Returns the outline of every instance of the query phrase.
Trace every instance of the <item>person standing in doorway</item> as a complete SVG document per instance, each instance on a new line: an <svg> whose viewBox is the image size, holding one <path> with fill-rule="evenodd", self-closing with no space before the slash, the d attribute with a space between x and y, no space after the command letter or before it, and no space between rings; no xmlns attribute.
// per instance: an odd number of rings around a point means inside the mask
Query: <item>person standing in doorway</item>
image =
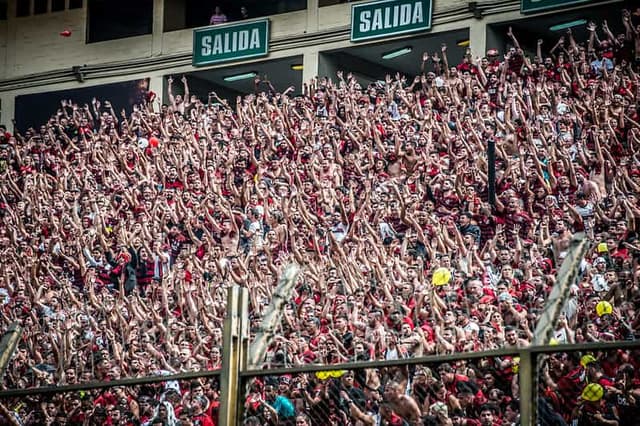
<svg viewBox="0 0 640 426"><path fill-rule="evenodd" d="M227 17L222 11L221 7L219 6L215 6L214 12L210 19L210 25L214 25L226 23L228 21Z"/></svg>

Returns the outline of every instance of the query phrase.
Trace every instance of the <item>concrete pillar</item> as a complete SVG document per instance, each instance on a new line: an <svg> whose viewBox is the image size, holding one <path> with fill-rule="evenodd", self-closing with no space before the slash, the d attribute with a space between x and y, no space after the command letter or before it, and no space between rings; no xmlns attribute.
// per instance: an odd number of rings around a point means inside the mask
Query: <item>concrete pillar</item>
<svg viewBox="0 0 640 426"><path fill-rule="evenodd" d="M473 58L481 58L485 56L487 48L486 25L484 21L475 19L470 22L469 31L469 36L471 53Z"/></svg>
<svg viewBox="0 0 640 426"><path fill-rule="evenodd" d="M153 19L152 42L152 56L157 56L161 55L162 51L164 26L164 0L154 0L153 11Z"/></svg>
<svg viewBox="0 0 640 426"><path fill-rule="evenodd" d="M312 51L305 51L303 55L303 62L304 66L302 80L303 84L310 82L312 78L318 76L319 66L319 53L316 49Z"/></svg>
<svg viewBox="0 0 640 426"><path fill-rule="evenodd" d="M165 103L164 94L164 79L162 75L157 75L150 77L149 85L149 89L155 93L161 104Z"/></svg>
<svg viewBox="0 0 640 426"><path fill-rule="evenodd" d="M318 30L318 26L319 2L318 0L307 0L307 16L306 33L310 33L314 32Z"/></svg>
<svg viewBox="0 0 640 426"><path fill-rule="evenodd" d="M0 76L6 79L14 74L15 70L16 56L16 31L17 27L16 16L16 11L17 5L16 1L9 1L7 5L7 15L5 39L6 43L4 63L4 67L0 67Z"/></svg>
<svg viewBox="0 0 640 426"><path fill-rule="evenodd" d="M303 54L303 61L304 67L302 75L302 84L309 83L312 78L318 76L318 63L319 56L318 51L314 49L316 51L305 51ZM305 33L309 34L310 33L317 32L319 28L318 21L319 23L319 0L307 0L307 7L306 12L307 19ZM295 89L302 92L302 87L298 88Z"/></svg>
<svg viewBox="0 0 640 426"><path fill-rule="evenodd" d="M11 92L0 93L0 124L4 124L10 132L13 132L13 125L12 121L15 116L15 95Z"/></svg>

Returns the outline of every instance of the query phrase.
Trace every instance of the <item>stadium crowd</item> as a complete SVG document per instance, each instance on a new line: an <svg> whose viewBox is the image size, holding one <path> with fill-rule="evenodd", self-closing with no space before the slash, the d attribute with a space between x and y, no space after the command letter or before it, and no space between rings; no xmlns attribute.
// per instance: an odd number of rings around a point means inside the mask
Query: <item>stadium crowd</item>
<svg viewBox="0 0 640 426"><path fill-rule="evenodd" d="M623 33L614 35L606 24L588 23L589 40L575 40L570 30L549 49L539 40L535 57L528 58L510 29L511 48L502 53L492 48L483 59L466 54L459 64L450 65L446 47L424 54L420 75L409 79L399 74L363 87L349 73L310 81L297 96L292 86L281 93L257 77L255 94L237 98L235 105L212 92L204 103L191 93L183 76L184 95L174 94L169 79L169 105L158 106L153 96L129 115L115 112L107 100L81 106L67 100L45 125L19 133L0 132L0 319L4 329L15 320L24 327L23 337L2 381L5 388L60 385L220 368L226 289L235 283L249 288L252 334L256 331L281 270L292 261L304 267L265 364L275 366L403 358L527 345L573 235L583 231L594 244L557 326L554 341L564 343L635 339L640 327L640 241L637 229L640 212L639 30L636 14L622 11ZM302 375L255 382L247 400L248 424L410 424L467 425L516 424L517 359L509 357L476 363L374 373L350 372L322 379ZM205 381L74 394L63 398L4 401L0 408L5 418L20 424L215 424L217 384ZM579 420L579 424L621 425L638 413L640 391L639 354L617 353L575 359L560 355L544 360L543 402L557 422ZM496 144L497 198L489 204L487 144L492 139ZM321 421L303 414L311 409L324 415Z"/></svg>

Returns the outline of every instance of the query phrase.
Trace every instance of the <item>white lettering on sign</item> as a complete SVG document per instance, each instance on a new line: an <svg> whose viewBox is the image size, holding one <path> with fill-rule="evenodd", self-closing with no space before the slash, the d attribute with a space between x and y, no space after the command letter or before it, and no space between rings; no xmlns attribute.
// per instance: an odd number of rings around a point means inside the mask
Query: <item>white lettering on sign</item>
<svg viewBox="0 0 640 426"><path fill-rule="evenodd" d="M230 53L247 50L259 49L261 45L259 29L255 28L250 30L244 30L233 32L220 33L213 36L209 35L202 37L201 45L201 56L209 56Z"/></svg>
<svg viewBox="0 0 640 426"><path fill-rule="evenodd" d="M400 26L413 25L423 23L425 19L422 2L418 1L401 5L396 5L392 7L386 7L376 8L372 10L363 10L359 16L359 29L361 33L395 28Z"/></svg>
<svg viewBox="0 0 640 426"><path fill-rule="evenodd" d="M366 10L359 14L360 21L359 28L360 32L368 32L370 29L370 21L371 15L370 11Z"/></svg>
<svg viewBox="0 0 640 426"><path fill-rule="evenodd" d="M202 47L201 48L201 55L206 56L210 55L211 53L211 47L212 37L210 36L203 36L201 40Z"/></svg>

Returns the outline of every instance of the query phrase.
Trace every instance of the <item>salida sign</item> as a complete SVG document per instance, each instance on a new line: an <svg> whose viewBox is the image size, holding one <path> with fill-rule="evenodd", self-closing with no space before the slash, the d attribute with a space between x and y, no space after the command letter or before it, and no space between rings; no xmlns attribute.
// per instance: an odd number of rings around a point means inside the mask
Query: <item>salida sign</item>
<svg viewBox="0 0 640 426"><path fill-rule="evenodd" d="M351 41L358 41L385 37L393 35L429 30L431 26L432 4L431 0L383 0L361 4L354 4L352 8Z"/></svg>
<svg viewBox="0 0 640 426"><path fill-rule="evenodd" d="M268 51L269 31L269 19L263 19L254 21L225 25L218 25L195 29L193 35L193 66L199 66L266 55Z"/></svg>

